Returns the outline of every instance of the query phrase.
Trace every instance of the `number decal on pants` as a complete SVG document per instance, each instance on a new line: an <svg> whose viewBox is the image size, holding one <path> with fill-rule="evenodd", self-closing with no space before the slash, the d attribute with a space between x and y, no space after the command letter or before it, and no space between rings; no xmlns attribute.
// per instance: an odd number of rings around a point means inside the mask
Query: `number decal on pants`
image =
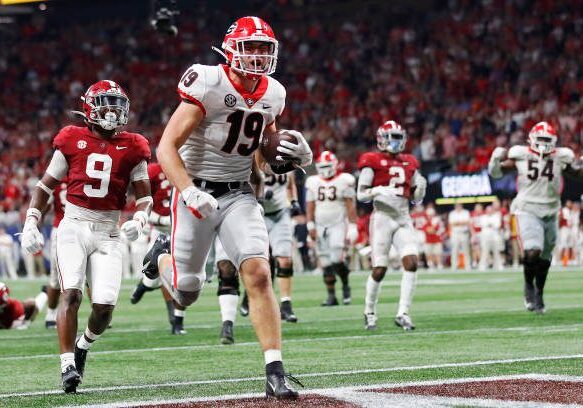
<svg viewBox="0 0 583 408"><path fill-rule="evenodd" d="M102 198L107 195L112 167L112 160L109 155L96 153L92 153L88 156L86 168L86 173L89 177L100 181L99 188L95 188L92 184L85 184L83 188L84 193L89 197ZM96 167L97 162L102 164L102 169L98 170Z"/></svg>

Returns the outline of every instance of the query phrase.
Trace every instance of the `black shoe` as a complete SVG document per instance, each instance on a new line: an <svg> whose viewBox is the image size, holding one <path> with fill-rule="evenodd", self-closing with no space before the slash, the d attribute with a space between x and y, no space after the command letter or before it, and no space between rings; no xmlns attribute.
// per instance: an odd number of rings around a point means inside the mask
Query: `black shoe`
<svg viewBox="0 0 583 408"><path fill-rule="evenodd" d="M345 305L349 305L351 302L351 289L349 285L345 285L342 289L343 293L343 304Z"/></svg>
<svg viewBox="0 0 583 408"><path fill-rule="evenodd" d="M220 343L224 345L227 345L234 344L233 326L233 322L228 320L227 320L223 322L223 324L220 336Z"/></svg>
<svg viewBox="0 0 583 408"><path fill-rule="evenodd" d="M83 377L88 350L82 349L77 346L77 343L80 337L80 336L76 339L74 351L74 355L75 365L77 372L81 378Z"/></svg>
<svg viewBox="0 0 583 408"><path fill-rule="evenodd" d="M534 311L535 309L535 289L533 284L531 282L530 284L525 282L524 289L524 300L525 308L529 311Z"/></svg>
<svg viewBox="0 0 583 408"><path fill-rule="evenodd" d="M280 307L281 319L288 322L295 323L298 321L297 317L294 313L292 309L291 301L282 301Z"/></svg>
<svg viewBox="0 0 583 408"><path fill-rule="evenodd" d="M56 329L56 321L45 321L45 328L48 329Z"/></svg>
<svg viewBox="0 0 583 408"><path fill-rule="evenodd" d="M146 286L140 281L134 290L131 296L130 300L132 304L137 304L142 298L145 293L151 291L155 290L155 288L150 288Z"/></svg>
<svg viewBox="0 0 583 408"><path fill-rule="evenodd" d="M186 330L184 329L182 317L180 319L176 317L175 318L171 326L172 326L171 330L171 334L176 335L183 335L187 334Z"/></svg>
<svg viewBox="0 0 583 408"><path fill-rule="evenodd" d="M533 305L533 311L538 314L543 314L546 312L545 305L543 300L543 296L542 291L536 290L535 291Z"/></svg>
<svg viewBox="0 0 583 408"><path fill-rule="evenodd" d="M142 273L150 279L154 279L158 278L159 274L157 261L159 256L163 254L170 254L170 240L166 234L160 234L155 241L151 248L144 257Z"/></svg>
<svg viewBox="0 0 583 408"><path fill-rule="evenodd" d="M297 391L294 390L287 380L289 379L293 382L303 387L303 384L298 380L292 376L288 374L268 374L266 380L266 397L273 397L277 399L297 399L299 395Z"/></svg>
<svg viewBox="0 0 583 408"><path fill-rule="evenodd" d="M321 303L321 306L327 307L330 306L336 306L339 304L337 299L335 295L329 295L328 298Z"/></svg>
<svg viewBox="0 0 583 408"><path fill-rule="evenodd" d="M239 308L239 309L241 316L245 317L249 315L249 311L248 298L246 292L243 297L243 299Z"/></svg>
<svg viewBox="0 0 583 408"><path fill-rule="evenodd" d="M69 365L66 369L62 374L62 386L65 393L75 393L77 388L81 381L81 377L73 365Z"/></svg>

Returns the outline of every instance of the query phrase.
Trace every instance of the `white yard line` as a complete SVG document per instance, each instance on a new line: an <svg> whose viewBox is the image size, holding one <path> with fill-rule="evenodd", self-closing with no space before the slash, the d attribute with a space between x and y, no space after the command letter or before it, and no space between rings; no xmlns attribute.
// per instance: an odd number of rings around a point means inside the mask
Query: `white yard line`
<svg viewBox="0 0 583 408"><path fill-rule="evenodd" d="M371 369L349 370L316 373L294 374L297 378L305 378L329 376L378 373L404 371L413 371L430 369L468 367L502 364L509 364L525 362L579 359L583 359L583 354L577 354L573 355L543 356L510 359L486 360L466 362L434 364L415 366L406 366ZM264 380L264 377L246 377L244 378L203 380L180 382L172 382L149 384L125 385L106 387L83 388L79 390L83 393L102 392L124 390L133 390L181 386L226 383L233 383ZM42 391L0 394L0 398L39 396L47 395L62 394L62 390L46 390ZM548 379L560 378L564 381L583 381L583 378L575 377L551 376L544 377ZM517 376L505 376L503 377L485 377L488 378L528 378ZM466 379L451 379L458 382L469 381ZM393 384L393 386L401 386L414 383ZM374 386L359 386L363 389L369 388ZM438 381L437 384L443 383L443 381ZM477 382L480 378L475 379ZM424 382L429 384L432 382Z"/></svg>
<svg viewBox="0 0 583 408"><path fill-rule="evenodd" d="M531 333L573 331L579 330L583 327L583 323L576 324L536 327L528 326L523 326L503 328L494 328L488 327L473 329L430 331L417 331L414 333L406 333L396 332L400 335L408 335L417 337L422 336L447 335L455 335L473 333L514 332L525 333ZM91 352L92 355L102 355L126 353L149 353L157 351L191 350L208 349L219 349L224 350L226 346L218 344L211 344L193 345L160 347L95 351ZM389 333L385 334L373 334L349 336L341 336L314 338L284 339L284 344L297 343L306 343L345 340L355 340L387 337L394 338L395 333ZM17 355L0 357L0 361L29 360L53 358L58 358L57 354L39 354L35 355ZM255 346L259 343L256 342L243 342L235 344L229 348Z"/></svg>

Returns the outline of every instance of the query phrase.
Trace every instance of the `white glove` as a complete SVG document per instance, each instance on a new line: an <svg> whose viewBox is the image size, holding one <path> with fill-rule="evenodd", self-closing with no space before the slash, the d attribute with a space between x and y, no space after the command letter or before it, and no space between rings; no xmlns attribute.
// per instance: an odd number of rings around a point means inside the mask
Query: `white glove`
<svg viewBox="0 0 583 408"><path fill-rule="evenodd" d="M419 175L419 176L415 178L415 190L413 194L413 202L417 204L422 202L424 197L425 197L427 186L427 180L423 177Z"/></svg>
<svg viewBox="0 0 583 408"><path fill-rule="evenodd" d="M189 211L196 217L200 219L206 218L214 212L218 207L218 202L212 195L202 191L193 186L189 186L181 192L182 198Z"/></svg>
<svg viewBox="0 0 583 408"><path fill-rule="evenodd" d="M491 160L500 161L507 155L507 149L503 147L496 147L493 151L491 156Z"/></svg>
<svg viewBox="0 0 583 408"><path fill-rule="evenodd" d="M125 235L129 241L135 241L140 235L143 229L146 224L148 219L148 215L143 211L137 211L134 215L132 220L127 221L121 226L121 230Z"/></svg>
<svg viewBox="0 0 583 408"><path fill-rule="evenodd" d="M356 224L354 223L349 223L346 236L348 240L351 244L353 244L357 241L358 237L358 229Z"/></svg>
<svg viewBox="0 0 583 408"><path fill-rule="evenodd" d="M277 148L278 152L291 156L292 159L299 162L300 166L309 166L312 162L313 155L308 143L300 132L293 130L281 130L280 132L296 137L298 141L298 145L284 140L280 140L280 144ZM286 161L282 156L276 156L276 159L280 161Z"/></svg>
<svg viewBox="0 0 583 408"><path fill-rule="evenodd" d="M507 149L502 147L496 147L492 153L490 160L488 164L488 172L492 177L496 179L501 178L503 174L500 164L501 160L507 155Z"/></svg>
<svg viewBox="0 0 583 408"><path fill-rule="evenodd" d="M373 198L380 195L385 196L393 197L397 197L401 195L402 194L399 194L401 190L397 188L390 186L378 186L371 188L370 193Z"/></svg>
<svg viewBox="0 0 583 408"><path fill-rule="evenodd" d="M42 250L44 243L44 238L42 234L39 230L37 226L37 218L30 216L26 219L21 238L21 243L22 247L27 254L35 254Z"/></svg>

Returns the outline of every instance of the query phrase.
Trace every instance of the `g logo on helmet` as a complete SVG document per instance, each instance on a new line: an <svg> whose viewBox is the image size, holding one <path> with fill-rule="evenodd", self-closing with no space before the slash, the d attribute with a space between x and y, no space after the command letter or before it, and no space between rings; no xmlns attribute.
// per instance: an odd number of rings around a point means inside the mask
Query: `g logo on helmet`
<svg viewBox="0 0 583 408"><path fill-rule="evenodd" d="M237 26L236 22L234 23L228 28L226 33L227 35L232 33L236 28Z"/></svg>
<svg viewBox="0 0 583 408"><path fill-rule="evenodd" d="M84 140L79 140L77 143L77 147L80 149L85 149L87 146L87 142Z"/></svg>

